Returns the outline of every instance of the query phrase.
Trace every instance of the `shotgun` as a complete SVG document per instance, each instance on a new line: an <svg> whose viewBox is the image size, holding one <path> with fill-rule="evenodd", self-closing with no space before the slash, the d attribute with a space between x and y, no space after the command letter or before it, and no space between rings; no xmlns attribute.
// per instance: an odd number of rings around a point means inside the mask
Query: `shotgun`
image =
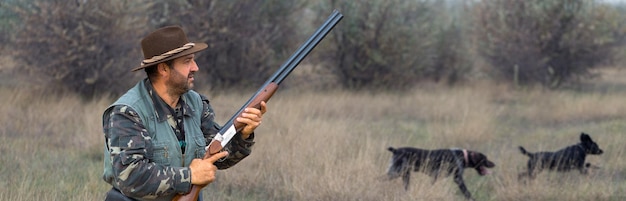
<svg viewBox="0 0 626 201"><path fill-rule="evenodd" d="M238 132L242 130L245 125L234 120L239 117L245 108L252 107L260 109L260 103L263 101L267 102L277 90L279 85L312 50L334 27L344 16L338 11L335 9L325 22L314 33L305 43L301 45L299 49L284 63L281 66L262 86L229 120L219 131L209 144L204 159L208 158L213 155L221 151L235 135ZM203 186L193 185L190 193L182 195L177 195L173 200L180 201L196 201Z"/></svg>

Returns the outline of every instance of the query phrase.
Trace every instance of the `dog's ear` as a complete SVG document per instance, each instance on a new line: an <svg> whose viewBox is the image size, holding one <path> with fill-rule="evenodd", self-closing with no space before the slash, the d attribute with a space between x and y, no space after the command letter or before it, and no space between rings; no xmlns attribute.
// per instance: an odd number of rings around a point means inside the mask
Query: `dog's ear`
<svg viewBox="0 0 626 201"><path fill-rule="evenodd" d="M477 164L479 162L485 158L486 158L485 156L479 153L473 151L469 151L468 149L468 159L471 165L473 166Z"/></svg>
<svg viewBox="0 0 626 201"><path fill-rule="evenodd" d="M589 135L583 132L582 134L581 132L580 140L583 142L587 142L592 141L592 140Z"/></svg>

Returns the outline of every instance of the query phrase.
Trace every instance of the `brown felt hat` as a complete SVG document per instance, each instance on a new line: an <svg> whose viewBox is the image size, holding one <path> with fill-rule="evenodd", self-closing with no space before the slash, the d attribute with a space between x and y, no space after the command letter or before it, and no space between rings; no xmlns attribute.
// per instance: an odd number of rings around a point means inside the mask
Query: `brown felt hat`
<svg viewBox="0 0 626 201"><path fill-rule="evenodd" d="M209 46L205 43L190 43L187 38L187 37L182 28L175 26L168 26L158 29L151 33L141 40L142 51L144 55L144 59L139 67L132 69L133 72L159 63L171 60L203 50Z"/></svg>

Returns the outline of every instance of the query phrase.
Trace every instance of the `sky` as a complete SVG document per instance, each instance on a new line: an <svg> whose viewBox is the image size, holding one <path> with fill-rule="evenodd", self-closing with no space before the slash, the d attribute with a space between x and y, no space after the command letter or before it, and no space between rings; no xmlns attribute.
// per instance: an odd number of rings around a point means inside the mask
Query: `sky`
<svg viewBox="0 0 626 201"><path fill-rule="evenodd" d="M626 0L599 0L601 1L615 3L626 3Z"/></svg>

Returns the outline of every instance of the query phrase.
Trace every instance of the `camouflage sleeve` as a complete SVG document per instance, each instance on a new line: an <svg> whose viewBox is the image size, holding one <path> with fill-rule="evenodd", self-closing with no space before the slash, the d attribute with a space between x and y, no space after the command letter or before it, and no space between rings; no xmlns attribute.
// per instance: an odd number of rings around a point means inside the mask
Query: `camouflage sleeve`
<svg viewBox="0 0 626 201"><path fill-rule="evenodd" d="M153 151L151 139L140 118L136 111L126 106L114 106L105 112L105 118L103 122L103 126L109 149L115 177L114 182L121 192L128 196L149 199L179 193L186 193L190 191L191 185L190 171L188 167L173 167L160 165L153 162L148 158Z"/></svg>
<svg viewBox="0 0 626 201"><path fill-rule="evenodd" d="M249 155L250 155L252 147L254 143L254 133L250 135L249 139L243 139L240 133L237 133L230 142L225 148L230 153L225 160L218 161L214 164L220 169L226 169L233 166ZM201 122L201 128L206 140L208 145L218 132L222 128L214 121L215 115L214 111L209 103L209 100L205 96L201 95L203 103L203 112Z"/></svg>

